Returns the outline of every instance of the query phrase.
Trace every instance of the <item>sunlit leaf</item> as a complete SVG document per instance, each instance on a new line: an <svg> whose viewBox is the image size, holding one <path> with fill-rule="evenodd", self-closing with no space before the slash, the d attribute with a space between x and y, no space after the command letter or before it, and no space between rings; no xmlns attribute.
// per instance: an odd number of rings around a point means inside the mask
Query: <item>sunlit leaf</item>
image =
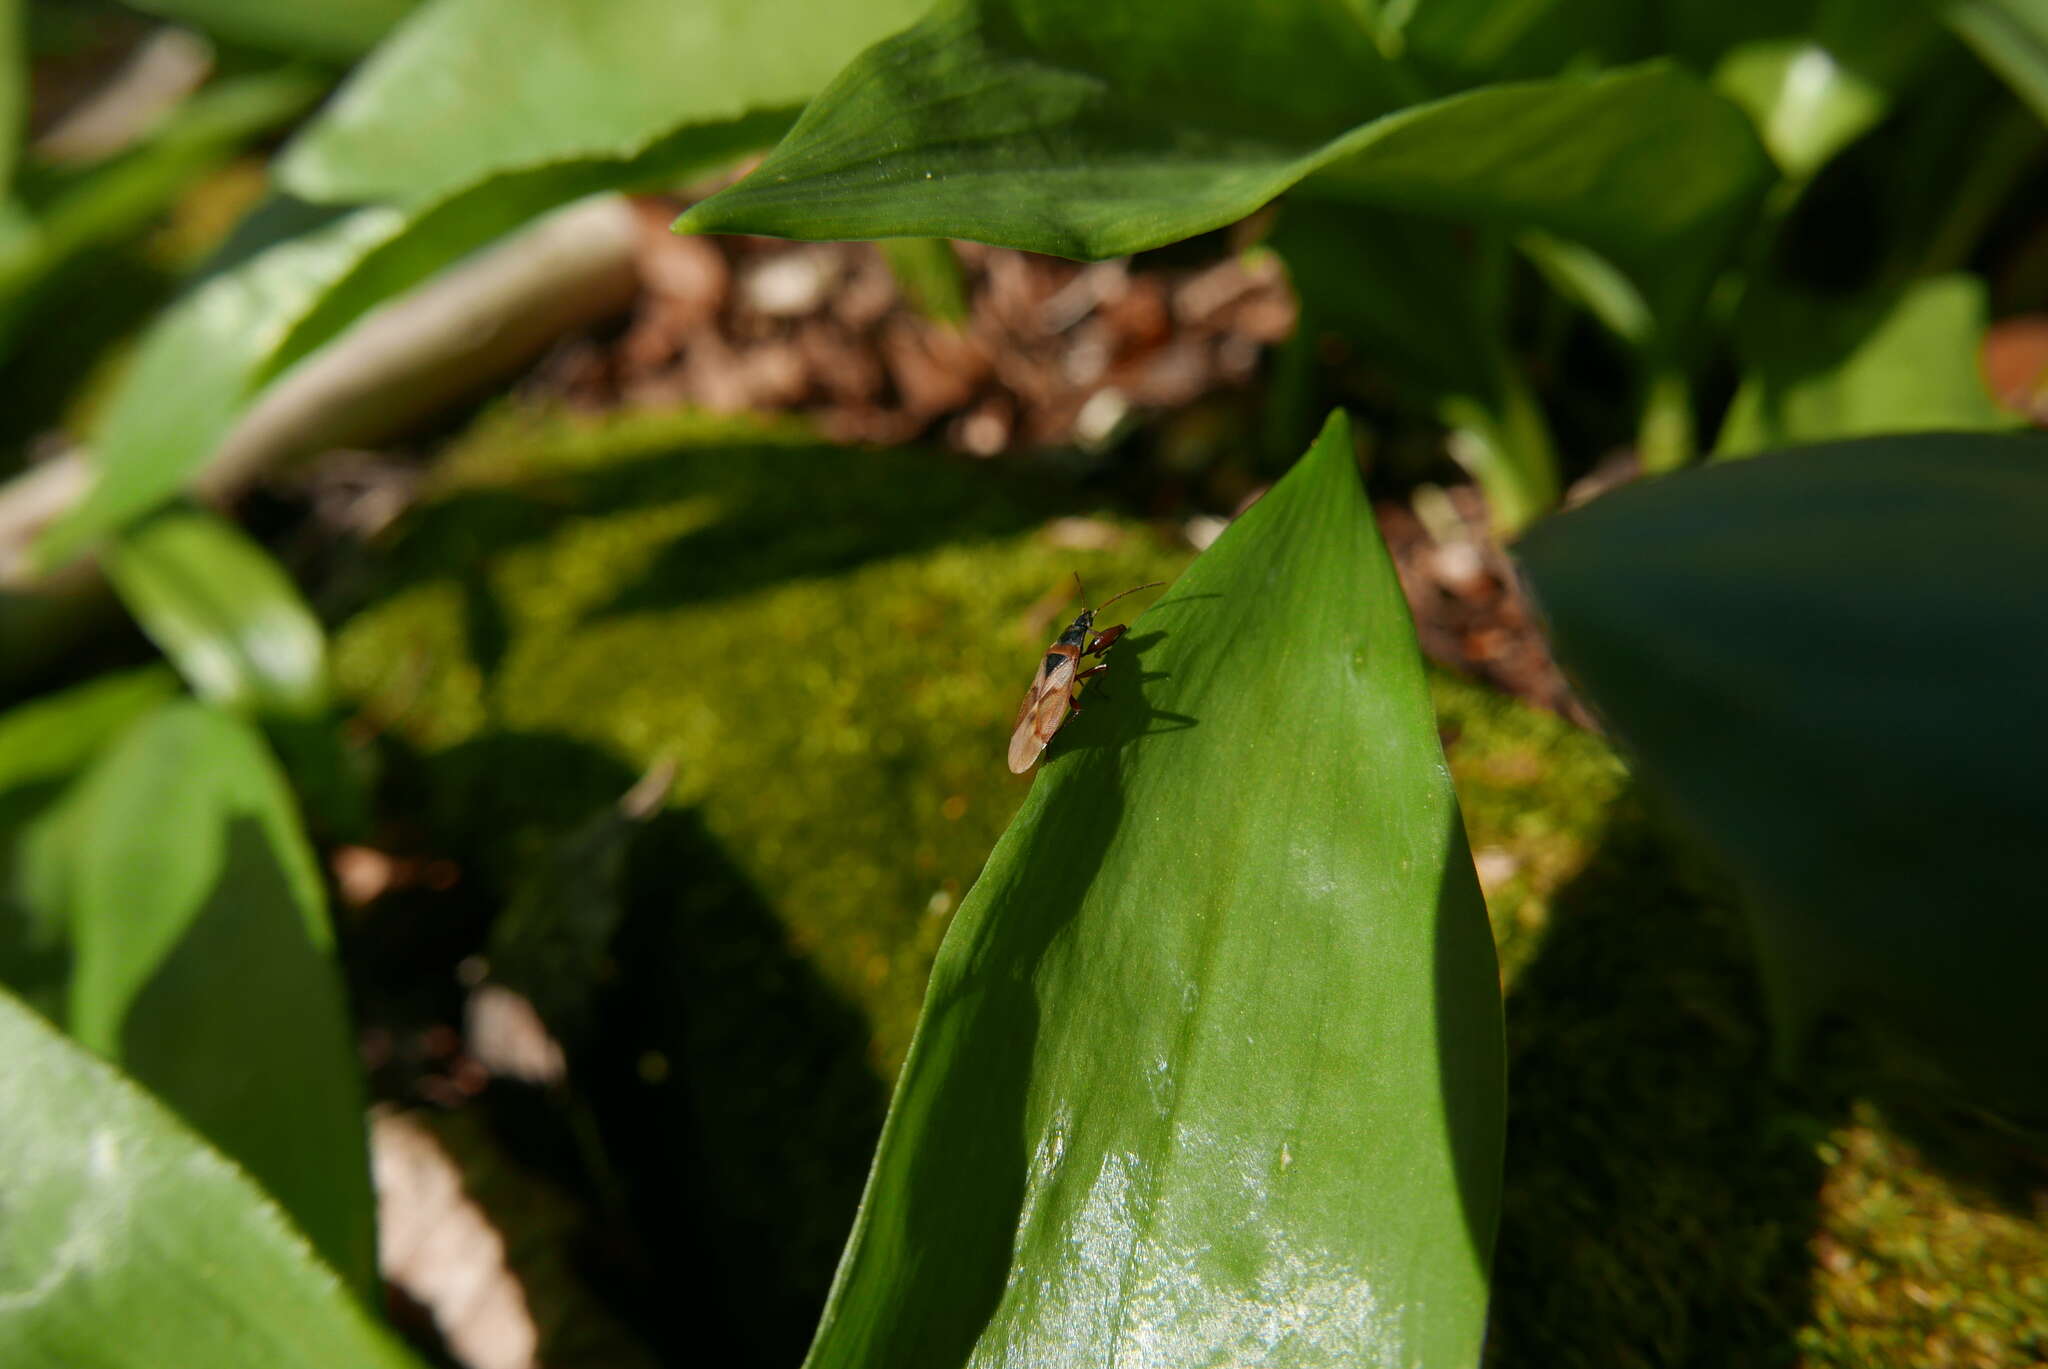
<svg viewBox="0 0 2048 1369"><path fill-rule="evenodd" d="M1383 59L1366 28L1339 6L1300 0L1263 8L1255 25L1224 0L1178 5L1130 30L1118 11L1073 0L985 0L945 6L914 28L876 46L833 82L756 172L683 216L683 231L757 233L809 239L950 236L1087 259L1148 249L1233 222L1292 186L1359 203L1551 231L1586 242L1640 281L1660 315L1683 317L1694 307L1727 241L1772 173L1742 113L1678 67L1663 64L1488 88L1413 108L1417 83Z"/></svg>
<svg viewBox="0 0 2048 1369"><path fill-rule="evenodd" d="M1813 299L1782 291L1755 294L1737 340L1749 371L1725 419L1717 454L1730 457L1790 443L1895 432L1942 430L1997 430L2013 422L1996 407L1977 362L1987 320L1984 285L1973 275L1952 275L1917 282L1896 296L1846 302Z"/></svg>
<svg viewBox="0 0 2048 1369"><path fill-rule="evenodd" d="M1503 1091L1499 994L1491 942L1403 600L1358 479L1347 425L1336 418L1305 460L1132 625L1086 712L1053 740L1031 794L956 916L939 956L858 1220L809 1362L812 1366L1102 1364L1471 1365L1479 1354L1499 1178Z"/></svg>
<svg viewBox="0 0 2048 1369"><path fill-rule="evenodd" d="M272 1202L243 1174L125 1077L60 1035L12 997L0 991L0 1272L0 1358L13 1369L156 1369L170 1365L233 1369L416 1369L416 1362L375 1325Z"/></svg>
<svg viewBox="0 0 2048 1369"><path fill-rule="evenodd" d="M685 125L709 128L769 110L795 111L862 48L917 18L924 0L880 0L822 5L806 0L604 0L437 0L358 70L317 122L285 153L279 173L287 190L312 201L414 203L443 196L496 174L563 161L621 161L636 155L653 139Z"/></svg>
<svg viewBox="0 0 2048 1369"><path fill-rule="evenodd" d="M1983 1104L2048 1119L2048 1035L2039 1030L2041 965L2048 962L2048 919L2041 918L2037 854L2048 823L2048 731L2039 724L2040 681L2048 677L2048 641L2038 629L2041 585L2048 582L2048 438L1930 435L1867 439L1785 451L1628 488L1539 524L1518 544L1560 659L1654 782L1732 870L1746 892L1785 1060L1797 1060L1831 1019L1857 1024L1902 1050L1914 1077L1938 1076Z"/></svg>
<svg viewBox="0 0 2048 1369"><path fill-rule="evenodd" d="M1888 112L1896 95L1918 77L1934 56L1951 43L1940 28L1934 7L1921 0L1818 0L1809 16L1798 16L1796 7L1758 6L1757 13L1795 22L1796 31L1753 37L1732 45L1721 55L1715 69L1715 84L1751 114L1762 140L1787 177L1810 177L1843 147L1867 131Z"/></svg>
<svg viewBox="0 0 2048 1369"><path fill-rule="evenodd" d="M254 728L212 707L188 701L169 704L135 727L94 766L77 798L67 849L75 861L63 884L75 950L68 1023L77 1040L115 1061L263 1184L297 1222L323 1256L363 1291L373 1287L372 1219L360 1084L319 874L281 777Z"/></svg>
<svg viewBox="0 0 2048 1369"><path fill-rule="evenodd" d="M288 717L310 717L325 709L328 693L323 629L293 583L267 552L233 524L199 508L183 507L166 510L127 529L105 559L106 570L131 614L174 662L199 695L232 708Z"/></svg>
<svg viewBox="0 0 2048 1369"><path fill-rule="evenodd" d="M49 528L35 547L42 565L61 565L175 494L207 463L264 384L335 337L372 308L547 210L604 189L658 185L700 173L774 140L801 101L862 46L911 16L912 0L849 7L824 19L804 0L711 7L652 0L593 7L562 0L448 0L421 14L327 107L285 159L280 175L286 187L310 200L369 203L315 209L287 198L273 203L228 246L216 273L157 321L110 400L90 446L98 478L80 504ZM659 76L627 80L622 73L644 69Z"/></svg>

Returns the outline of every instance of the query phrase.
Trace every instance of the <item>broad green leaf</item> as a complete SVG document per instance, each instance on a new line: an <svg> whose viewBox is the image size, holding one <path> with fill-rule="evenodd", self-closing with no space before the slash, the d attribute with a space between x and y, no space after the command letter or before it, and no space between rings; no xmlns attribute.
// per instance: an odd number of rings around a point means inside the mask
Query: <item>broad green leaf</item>
<svg viewBox="0 0 2048 1369"><path fill-rule="evenodd" d="M1404 604L1356 472L1347 424L1337 417L1305 459L1132 625L1087 711L1054 739L1030 795L948 930L851 1239L808 1363L824 1366L1125 1364L1472 1365L1480 1351L1499 1178L1503 1091L1500 1001L1491 941Z"/></svg>
<svg viewBox="0 0 2048 1369"><path fill-rule="evenodd" d="M1757 294L1740 331L1740 349L1750 369L1725 419L1716 455L1736 456L1790 443L1885 433L1950 429L1995 430L2013 426L1991 398L1977 359L1986 325L1985 286L1973 275L1952 275L1917 282L1895 297L1844 303L1803 298L1784 291Z"/></svg>
<svg viewBox="0 0 2048 1369"><path fill-rule="evenodd" d="M404 220L399 210L375 207L340 216L287 238L235 268L219 273L193 289L152 328L108 403L93 440L94 482L78 505L45 532L35 554L52 567L72 559L105 535L162 503L210 456L251 394L256 373L284 341L292 325L372 247L396 235Z"/></svg>
<svg viewBox="0 0 2048 1369"><path fill-rule="evenodd" d="M862 48L918 17L924 0L865 0L857 4L819 4L806 0L609 0L435 0L368 61L284 157L279 175L286 189L311 201L413 203L441 197L497 173L569 160L617 161L634 157L654 138L682 126L714 126L770 110L795 111Z"/></svg>
<svg viewBox="0 0 2048 1369"><path fill-rule="evenodd" d="M324 635L321 625L286 574L261 546L228 521L198 508L176 506L125 529L104 560L105 569L132 616L172 660L198 695L234 709L289 718L316 717L329 702Z"/></svg>
<svg viewBox="0 0 2048 1369"><path fill-rule="evenodd" d="M10 996L0 991L0 1212L0 1359L14 1369L156 1369L171 1365L231 1369L417 1369L417 1362L368 1316L273 1203L241 1172L124 1076L60 1035Z"/></svg>
<svg viewBox="0 0 2048 1369"><path fill-rule="evenodd" d="M1641 281L1661 314L1688 315L1771 171L1743 114L1684 71L1666 64L1490 88L1404 109L1414 86L1380 57L1366 29L1338 5L1304 0L1265 7L1254 26L1227 0L1182 4L1131 29L1118 10L1071 0L960 0L867 52L815 101L786 139L751 176L682 216L681 231L744 232L813 239L949 235L1078 258L1120 256L1232 223L1294 185L1358 203L1552 231L1583 241Z"/></svg>
<svg viewBox="0 0 2048 1369"><path fill-rule="evenodd" d="M253 727L207 705L178 701L135 726L93 767L77 797L68 849L77 862L63 880L75 951L68 1020L77 1040L119 1064L267 1187L327 1259L361 1290L374 1288L372 1222L360 1083L318 870L281 777Z"/></svg>
<svg viewBox="0 0 2048 1369"><path fill-rule="evenodd" d="M230 40L280 52L344 63L370 50L419 0L293 0L289 4L270 0L128 0L137 8L188 24Z"/></svg>
<svg viewBox="0 0 2048 1369"><path fill-rule="evenodd" d="M2048 561L2048 438L1929 434L1832 443L1684 473L1620 491L1537 525L1518 545L1561 662L1679 813L1731 868L1746 894L1785 1062L1799 1061L1825 1022L1840 1017L1904 1048L1916 1076L1933 1071L1986 1105L2048 1120L2048 1034L2040 1030L2041 966L2048 961L2037 857L2048 822L2048 730L2040 726L2040 682L2048 676L2048 638L2035 629Z"/></svg>
<svg viewBox="0 0 2048 1369"><path fill-rule="evenodd" d="M56 854L65 836L65 796L73 779L133 722L174 694L178 682L161 665L101 678L0 714L0 980L42 1010L56 1013L67 956L63 901L53 887L69 862Z"/></svg>

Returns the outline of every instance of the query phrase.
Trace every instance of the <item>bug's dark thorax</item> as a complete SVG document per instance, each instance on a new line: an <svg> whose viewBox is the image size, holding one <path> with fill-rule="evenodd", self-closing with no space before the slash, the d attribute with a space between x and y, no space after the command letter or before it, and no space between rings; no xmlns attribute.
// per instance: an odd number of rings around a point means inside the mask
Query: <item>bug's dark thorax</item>
<svg viewBox="0 0 2048 1369"><path fill-rule="evenodd" d="M1049 649L1042 668L1048 674L1066 663L1077 661L1085 650L1092 625L1093 609L1083 612L1056 640Z"/></svg>

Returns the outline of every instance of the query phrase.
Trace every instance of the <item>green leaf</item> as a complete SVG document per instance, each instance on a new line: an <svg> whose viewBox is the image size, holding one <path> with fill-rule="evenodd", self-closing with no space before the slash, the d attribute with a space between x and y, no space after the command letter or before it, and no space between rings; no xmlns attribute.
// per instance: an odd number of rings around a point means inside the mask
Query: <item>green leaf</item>
<svg viewBox="0 0 2048 1369"><path fill-rule="evenodd" d="M1739 331L1740 349L1750 368L1724 422L1716 455L1734 457L1789 443L1885 433L1949 429L1996 430L2013 426L1991 397L1980 368L1979 352L1986 325L1985 286L1973 275L1951 275L1917 282L1894 297L1846 302L1812 299L1786 291L1754 291Z"/></svg>
<svg viewBox="0 0 2048 1369"><path fill-rule="evenodd" d="M177 701L131 729L82 782L68 848L77 862L64 879L75 949L69 1024L76 1039L118 1063L251 1173L293 1216L324 1257L364 1293L375 1287L371 1203L359 1078L320 878L287 789L253 727L204 704Z"/></svg>
<svg viewBox="0 0 2048 1369"><path fill-rule="evenodd" d="M30 71L24 36L24 18L20 0L0 0L0 202L12 193L15 170L27 121Z"/></svg>
<svg viewBox="0 0 2048 1369"><path fill-rule="evenodd" d="M642 0L595 10L563 0L523 0L520 5L450 0L422 13L323 113L285 160L281 179L308 199L378 199L355 209L315 209L287 198L271 203L225 251L226 262L155 325L112 398L90 448L98 478L80 503L43 533L35 552L43 566L61 565L174 494L208 461L262 386L390 297L551 208L600 190L672 183L772 141L817 83L900 17L895 0L821 23L805 0L711 8ZM505 35L566 33L582 36L543 50L501 52ZM664 74L652 86L623 81L619 73L652 63ZM670 18L614 27L612 17L658 12ZM779 28L790 41L746 46ZM478 51L498 58L477 66Z"/></svg>
<svg viewBox="0 0 2048 1369"><path fill-rule="evenodd" d="M57 1013L66 958L65 903L55 887L70 862L56 854L66 835L64 796L75 777L128 726L176 692L176 678L160 665L97 679L0 714L0 980L43 1011Z"/></svg>
<svg viewBox="0 0 2048 1369"><path fill-rule="evenodd" d="M2048 0L1948 0L1942 10L1949 24L1977 53L2044 120L2048 120Z"/></svg>
<svg viewBox="0 0 2048 1369"><path fill-rule="evenodd" d="M235 42L342 64L368 52L419 0L294 0L286 5L270 0L129 0L133 7L196 27Z"/></svg>
<svg viewBox="0 0 2048 1369"><path fill-rule="evenodd" d="M154 1369L168 1364L243 1369L417 1369L417 1363L368 1317L275 1206L244 1175L122 1075L67 1040L9 995L0 997L0 1200L0 1357L13 1369Z"/></svg>
<svg viewBox="0 0 2048 1369"><path fill-rule="evenodd" d="M1430 0L1421 4L1384 3L1380 14L1401 20L1392 37L1397 52L1406 63L1431 74L1434 84L1453 87L1554 75L1568 69L1618 65L1648 53L1657 11L1629 0Z"/></svg>
<svg viewBox="0 0 2048 1369"><path fill-rule="evenodd" d="M918 17L924 0L865 0L858 4L819 4L804 0L605 0L437 0L362 66L317 121L284 155L279 174L285 188L310 201L412 203L442 197L494 174L561 161L630 159L655 138L683 126L724 124L767 110L795 111L863 47Z"/></svg>
<svg viewBox="0 0 2048 1369"><path fill-rule="evenodd" d="M1677 810L1730 867L1746 894L1785 1062L1798 1061L1831 1017L1857 1024L1904 1048L1915 1075L1938 1074L1985 1105L2048 1119L2048 1035L2040 1031L2040 968L2048 959L2037 855L2048 820L2048 731L2040 727L2040 682L2048 676L2048 638L2035 629L2048 561L2048 438L1932 434L1839 442L1698 470L1624 489L1538 525L1517 545L1563 665Z"/></svg>
<svg viewBox="0 0 2048 1369"><path fill-rule="evenodd" d="M838 77L756 172L682 216L680 231L757 233L811 239L949 235L1072 257L1110 257L1158 246L1231 223L1295 184L1356 203L1553 231L1585 242L1646 284L1659 314L1688 314L1772 170L1741 111L1671 64L1489 88L1389 114L1412 95L1412 84L1379 56L1368 32L1337 6L1304 0L1265 8L1256 26L1225 0L1179 5L1128 33L1114 10L1073 0L982 0L948 5L909 31L878 45Z"/></svg>
<svg viewBox="0 0 2048 1369"><path fill-rule="evenodd" d="M968 317L967 288L957 256L947 240L906 238L887 241L882 249L900 290L918 312L933 321L958 325Z"/></svg>
<svg viewBox="0 0 2048 1369"><path fill-rule="evenodd" d="M1512 532L1555 505L1560 490L1556 460L1542 411L1510 356L1498 298L1501 244L1435 220L1304 200L1285 205L1270 242L1285 261L1302 307L1303 329L1314 335L1328 329L1370 354L1375 364L1454 430L1450 449L1481 484L1498 528Z"/></svg>
<svg viewBox="0 0 2048 1369"><path fill-rule="evenodd" d="M321 625L288 576L260 545L222 518L194 507L169 508L125 530L104 560L105 569L131 614L173 661L198 695L234 709L288 718L311 718L323 712L329 699L324 634Z"/></svg>
<svg viewBox="0 0 2048 1369"><path fill-rule="evenodd" d="M1337 416L1304 461L1238 522L1132 628L1086 712L1054 739L1033 790L947 932L851 1240L808 1363L812 1366L1060 1364L1471 1365L1479 1355L1499 1184L1503 1083L1500 1001L1492 945L1404 603L1356 472L1347 424Z"/></svg>
<svg viewBox="0 0 2048 1369"><path fill-rule="evenodd" d="M195 287L152 328L108 403L93 440L94 483L76 506L46 530L35 551L46 567L66 563L113 530L161 504L213 453L251 392L257 372L284 341L291 326L372 247L396 235L404 216L394 209L369 207L282 240L236 268L223 271Z"/></svg>
<svg viewBox="0 0 2048 1369"><path fill-rule="evenodd" d="M1845 146L1875 125L1946 43L1933 8L1921 0L1821 0L1799 32L1751 38L1725 50L1715 69L1715 85L1749 112L1764 143L1783 172L1794 180L1808 178Z"/></svg>
<svg viewBox="0 0 2048 1369"><path fill-rule="evenodd" d="M38 289L87 250L137 235L198 178L245 147L251 139L300 115L326 90L327 81L299 70L281 70L222 80L179 106L144 142L121 156L43 187L33 222L0 243L0 350L20 345L26 328L38 319L34 308Z"/></svg>

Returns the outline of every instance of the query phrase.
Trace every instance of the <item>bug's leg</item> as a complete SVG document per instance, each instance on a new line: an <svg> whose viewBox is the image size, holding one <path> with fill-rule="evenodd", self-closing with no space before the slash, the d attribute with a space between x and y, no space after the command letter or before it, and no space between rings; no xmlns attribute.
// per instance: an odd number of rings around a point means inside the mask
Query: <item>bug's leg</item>
<svg viewBox="0 0 2048 1369"><path fill-rule="evenodd" d="M1075 679L1076 685L1100 675L1107 670L1106 664L1099 664L1076 674ZM1102 687L1098 684L1092 684L1087 692L1092 695L1099 693ZM1107 703L1107 695L1102 695L1103 700Z"/></svg>
<svg viewBox="0 0 2048 1369"><path fill-rule="evenodd" d="M1119 624L1106 629L1097 635L1082 654L1090 656L1103 656L1127 631L1127 625Z"/></svg>

